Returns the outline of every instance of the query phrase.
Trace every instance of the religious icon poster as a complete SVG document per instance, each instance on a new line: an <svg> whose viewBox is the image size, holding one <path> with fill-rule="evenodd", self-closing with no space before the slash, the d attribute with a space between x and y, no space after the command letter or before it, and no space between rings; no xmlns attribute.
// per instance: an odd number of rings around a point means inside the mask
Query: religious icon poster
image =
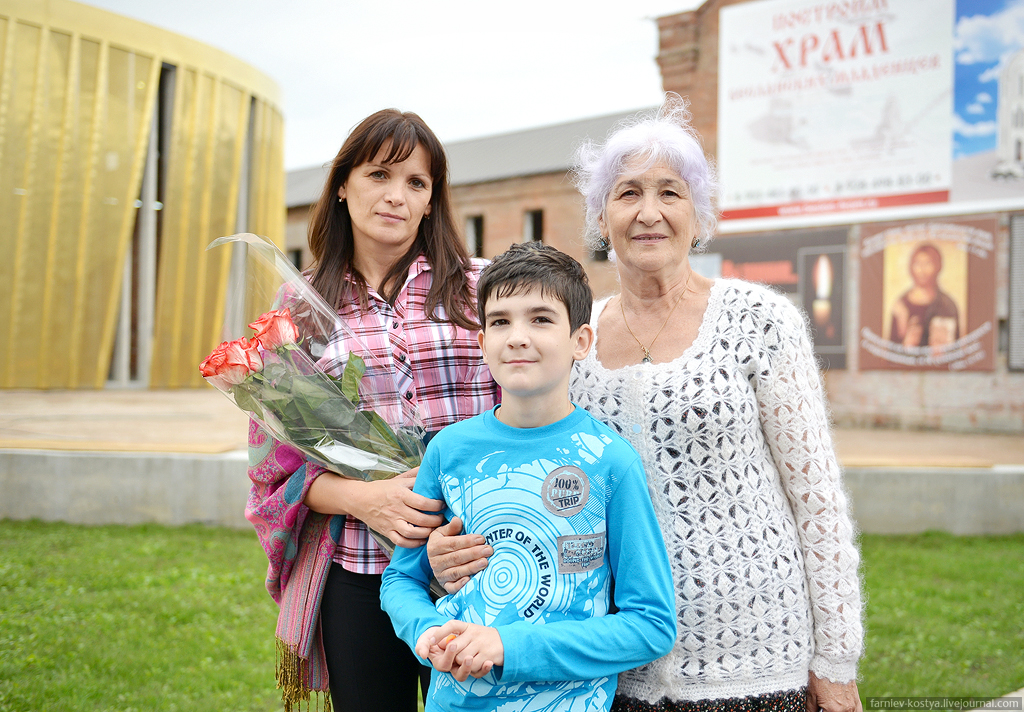
<svg viewBox="0 0 1024 712"><path fill-rule="evenodd" d="M994 370L996 343L994 235L998 226L994 218L950 219L921 222L863 226L860 247L861 303L859 353L860 369L987 371Z"/></svg>

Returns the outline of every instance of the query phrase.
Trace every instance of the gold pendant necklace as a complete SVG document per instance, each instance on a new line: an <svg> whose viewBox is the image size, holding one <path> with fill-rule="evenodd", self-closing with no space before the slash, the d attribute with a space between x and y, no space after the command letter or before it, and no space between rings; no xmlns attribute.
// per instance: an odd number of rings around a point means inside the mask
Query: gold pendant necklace
<svg viewBox="0 0 1024 712"><path fill-rule="evenodd" d="M622 314L624 323L628 331L640 347L644 355L642 363L648 364L653 362L650 349L651 349L670 319L676 307L685 295L688 289L689 282L693 271L691 268L682 292L677 298L664 322L650 343L650 346L646 346L638 339L629 326L625 314L622 297L620 294L620 310Z"/></svg>

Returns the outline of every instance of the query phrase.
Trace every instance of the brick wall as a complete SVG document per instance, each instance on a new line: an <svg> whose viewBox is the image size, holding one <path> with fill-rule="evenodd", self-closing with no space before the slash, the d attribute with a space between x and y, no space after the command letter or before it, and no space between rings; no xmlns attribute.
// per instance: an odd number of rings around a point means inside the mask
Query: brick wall
<svg viewBox="0 0 1024 712"><path fill-rule="evenodd" d="M689 100L694 127L703 138L706 154L714 156L717 150L717 94L719 14L720 8L749 0L710 0L695 10L657 18L659 37L659 52L657 59L662 75L664 90L675 92Z"/></svg>
<svg viewBox="0 0 1024 712"><path fill-rule="evenodd" d="M603 296L617 292L617 279L612 265L606 261L594 261L583 241L584 210L582 198L565 173L551 173L454 187L452 191L456 214L461 226L469 216L483 215L483 257L490 258L523 239L526 211L543 210L543 242L574 257L585 267L596 295Z"/></svg>

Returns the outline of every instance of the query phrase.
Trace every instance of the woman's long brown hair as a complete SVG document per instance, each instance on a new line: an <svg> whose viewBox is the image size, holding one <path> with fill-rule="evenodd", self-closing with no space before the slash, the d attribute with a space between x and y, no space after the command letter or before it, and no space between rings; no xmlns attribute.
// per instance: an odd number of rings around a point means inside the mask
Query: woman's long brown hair
<svg viewBox="0 0 1024 712"><path fill-rule="evenodd" d="M308 242L313 257L312 284L328 303L338 309L348 294L346 278L349 274L363 309L368 305L367 283L354 265L354 237L347 203L338 201L339 190L355 167L374 158L383 146L390 141L389 151L382 162L389 164L405 161L420 144L429 155L432 186L430 217L421 219L417 236L410 248L385 275L380 294L393 306L404 284L410 265L423 253L431 265L432 279L425 305L427 317L436 322L449 321L464 328L474 330L480 327L473 317L475 297L466 273L471 263L452 212L447 160L442 144L417 114L386 108L364 119L347 138L333 162L322 194L313 208L308 228ZM437 315L438 306L444 307L444 318Z"/></svg>

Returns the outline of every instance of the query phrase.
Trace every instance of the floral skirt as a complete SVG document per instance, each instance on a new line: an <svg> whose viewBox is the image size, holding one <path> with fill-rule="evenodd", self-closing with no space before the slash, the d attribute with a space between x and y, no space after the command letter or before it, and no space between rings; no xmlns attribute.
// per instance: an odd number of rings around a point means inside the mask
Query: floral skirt
<svg viewBox="0 0 1024 712"><path fill-rule="evenodd" d="M806 712L806 687L801 689L740 698L715 699L674 702L664 698L655 705L617 695L611 708L611 712Z"/></svg>

